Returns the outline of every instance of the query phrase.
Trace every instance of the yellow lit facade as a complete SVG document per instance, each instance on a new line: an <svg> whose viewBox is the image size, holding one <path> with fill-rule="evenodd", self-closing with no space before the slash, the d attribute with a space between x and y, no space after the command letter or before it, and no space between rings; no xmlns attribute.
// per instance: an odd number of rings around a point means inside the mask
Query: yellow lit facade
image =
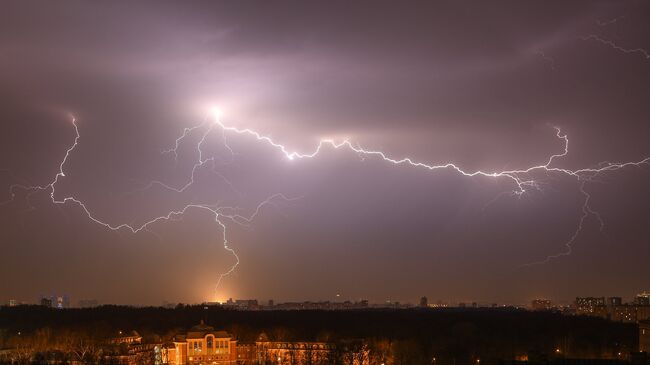
<svg viewBox="0 0 650 365"><path fill-rule="evenodd" d="M237 363L237 342L232 335L224 331L215 331L213 327L207 326L202 321L200 325L195 326L184 336L179 336L174 342L174 347L169 349L168 359L170 364L179 365L228 365Z"/></svg>

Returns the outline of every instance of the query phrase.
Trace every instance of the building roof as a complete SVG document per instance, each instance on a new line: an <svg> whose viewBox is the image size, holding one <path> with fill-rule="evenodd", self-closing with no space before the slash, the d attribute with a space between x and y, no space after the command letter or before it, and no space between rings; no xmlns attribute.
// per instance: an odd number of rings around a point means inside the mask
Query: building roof
<svg viewBox="0 0 650 365"><path fill-rule="evenodd" d="M179 336L179 339L184 337L184 339L194 339L203 338L210 334L217 338L234 338L231 334L223 330L215 331L214 327L204 324L206 323L202 320L199 324L194 326L187 332L186 336Z"/></svg>
<svg viewBox="0 0 650 365"><path fill-rule="evenodd" d="M129 332L120 332L118 336L114 337L114 339L118 339L135 338L139 338L141 337L139 333L135 330L133 330Z"/></svg>

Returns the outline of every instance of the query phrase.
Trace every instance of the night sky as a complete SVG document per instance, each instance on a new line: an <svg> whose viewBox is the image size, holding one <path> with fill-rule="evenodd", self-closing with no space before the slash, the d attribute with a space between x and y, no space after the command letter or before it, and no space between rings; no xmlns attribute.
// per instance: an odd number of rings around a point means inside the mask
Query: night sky
<svg viewBox="0 0 650 365"><path fill-rule="evenodd" d="M287 2L51 2L7 1L0 12L0 212L0 300L36 301L40 294L68 294L73 300L93 298L105 303L152 304L245 298L288 300L355 300L416 302L424 294L431 300L524 303L538 296L560 301L584 295L629 297L650 287L650 192L650 164L642 163L595 173L570 174L561 171L606 167L613 162L640 162L650 156L650 3L645 1L469 2ZM565 148L561 136L567 134L569 154L552 159L552 172L541 168L520 176L526 183L523 194L510 176L466 176L453 168L429 169L326 145L312 158L288 159L282 150L249 134L223 130L211 113L216 106L221 111L220 124L239 129L250 128L292 152L311 154L321 139L349 140L353 148L380 151L393 160L407 158L430 165L453 164L465 172L496 173L542 165ZM238 254L241 264L214 289L219 277L237 262L224 246L222 227L209 210L196 208L155 223L134 234L128 229L111 230L91 220L75 201L57 204L68 196L83 202L96 220L115 226L125 223L135 228L189 204L221 210L229 246ZM81 135L53 189L50 185L75 138L73 115ZM180 189L191 181L201 137L201 165L194 170L194 183L178 193L152 181ZM249 224L231 215L253 216L258 205L273 195ZM179 143L176 154L167 152L186 129L193 127ZM586 211L581 230L567 248Z"/></svg>

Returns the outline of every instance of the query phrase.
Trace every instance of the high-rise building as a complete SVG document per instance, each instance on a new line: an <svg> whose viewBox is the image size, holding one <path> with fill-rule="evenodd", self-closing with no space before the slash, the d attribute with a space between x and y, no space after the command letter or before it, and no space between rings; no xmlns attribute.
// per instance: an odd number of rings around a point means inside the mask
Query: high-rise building
<svg viewBox="0 0 650 365"><path fill-rule="evenodd" d="M42 297L40 300L40 305L46 307L51 308L53 303L52 304L52 299L46 297Z"/></svg>
<svg viewBox="0 0 650 365"><path fill-rule="evenodd" d="M641 321L639 324L639 352L650 352L650 321Z"/></svg>
<svg viewBox="0 0 650 365"><path fill-rule="evenodd" d="M633 323L637 321L637 306L628 304L622 304L624 305L619 305L611 307L610 319L613 321L624 322L629 323Z"/></svg>
<svg viewBox="0 0 650 365"><path fill-rule="evenodd" d="M605 306L605 297L577 297L575 302L576 308L576 314L584 314L591 315L595 313L597 308L595 307Z"/></svg>
<svg viewBox="0 0 650 365"><path fill-rule="evenodd" d="M59 309L69 308L70 306L69 298L67 295L63 295L61 296L57 296L55 297L55 301L52 302L55 303L56 303L56 308Z"/></svg>
<svg viewBox="0 0 650 365"><path fill-rule="evenodd" d="M10 299L8 303L9 306L12 307L19 305L19 302L15 299Z"/></svg>
<svg viewBox="0 0 650 365"><path fill-rule="evenodd" d="M428 307L428 300L426 296L424 296L420 298L419 306L424 308Z"/></svg>
<svg viewBox="0 0 650 365"><path fill-rule="evenodd" d="M645 306L650 305L650 293L643 292L636 295L635 302L635 304L639 305L643 305Z"/></svg>

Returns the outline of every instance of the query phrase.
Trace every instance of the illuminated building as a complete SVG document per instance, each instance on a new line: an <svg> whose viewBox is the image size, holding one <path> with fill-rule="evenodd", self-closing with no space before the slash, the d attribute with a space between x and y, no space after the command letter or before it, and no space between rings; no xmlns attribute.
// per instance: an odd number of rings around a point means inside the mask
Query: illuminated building
<svg viewBox="0 0 650 365"><path fill-rule="evenodd" d="M650 352L650 321L640 321L639 324L639 352Z"/></svg>
<svg viewBox="0 0 650 365"><path fill-rule="evenodd" d="M544 311L551 310L552 308L552 304L550 300L546 299L536 299L532 301L531 306L534 311Z"/></svg>
<svg viewBox="0 0 650 365"><path fill-rule="evenodd" d="M650 305L650 293L643 292L636 295L635 302L638 305L646 306Z"/></svg>
<svg viewBox="0 0 650 365"><path fill-rule="evenodd" d="M261 334L255 342L240 343L230 334L224 331L218 331L202 322L198 325L193 327L185 334L177 335L173 342L173 346L165 346L162 352L170 365L226 365L235 364L242 365L265 364L269 363L278 364L302 364L323 365L332 363L336 356L337 345L328 342L284 341L271 341L265 333ZM349 352L356 355L362 354L362 344L354 342L344 345ZM360 365L368 364L362 361Z"/></svg>
<svg viewBox="0 0 650 365"><path fill-rule="evenodd" d="M224 307L235 309L250 310L259 309L259 304L257 300L253 299L238 299L234 301L233 301L231 297L223 306Z"/></svg>
<svg viewBox="0 0 650 365"><path fill-rule="evenodd" d="M67 295L57 296L58 295L53 295L49 297L45 296L41 296L39 300L40 305L48 307L60 309L69 308L70 304L69 299Z"/></svg>
<svg viewBox="0 0 650 365"><path fill-rule="evenodd" d="M621 297L611 297L607 298L607 305L604 304L604 299L601 297L596 298L592 297L576 298L576 314L594 316L619 322L632 323L650 319L650 305L644 305L646 299L650 298L650 294L643 293L636 296L634 303L624 304Z"/></svg>
<svg viewBox="0 0 650 365"><path fill-rule="evenodd" d="M216 331L213 327L206 325L202 320L201 323L193 327L184 335L177 336L173 342L174 346L168 350L168 354L169 364L182 365L201 364L224 365L237 363L237 342L232 335L224 331Z"/></svg>
<svg viewBox="0 0 650 365"><path fill-rule="evenodd" d="M255 343L255 358L251 359L249 358L246 364L265 363L269 362L283 364L329 364L335 348L334 344L323 342L298 342L270 341L266 334L261 334Z"/></svg>
<svg viewBox="0 0 650 365"><path fill-rule="evenodd" d="M612 307L610 318L613 321L617 321L621 322L632 323L637 321L637 307L633 305L625 304L623 305L619 305Z"/></svg>
<svg viewBox="0 0 650 365"><path fill-rule="evenodd" d="M604 297L577 297L575 302L576 308L576 314L592 315L597 311L596 307L604 306L606 305Z"/></svg>
<svg viewBox="0 0 650 365"><path fill-rule="evenodd" d="M122 331L119 332L117 337L112 338L110 342L113 344L124 344L131 345L138 344L142 343L142 338L138 332L134 330L127 333L123 333Z"/></svg>
<svg viewBox="0 0 650 365"><path fill-rule="evenodd" d="M69 308L70 306L70 304L69 299L67 295L62 295L64 296L56 296L55 301L53 301L53 304L56 304L56 308L59 309Z"/></svg>

